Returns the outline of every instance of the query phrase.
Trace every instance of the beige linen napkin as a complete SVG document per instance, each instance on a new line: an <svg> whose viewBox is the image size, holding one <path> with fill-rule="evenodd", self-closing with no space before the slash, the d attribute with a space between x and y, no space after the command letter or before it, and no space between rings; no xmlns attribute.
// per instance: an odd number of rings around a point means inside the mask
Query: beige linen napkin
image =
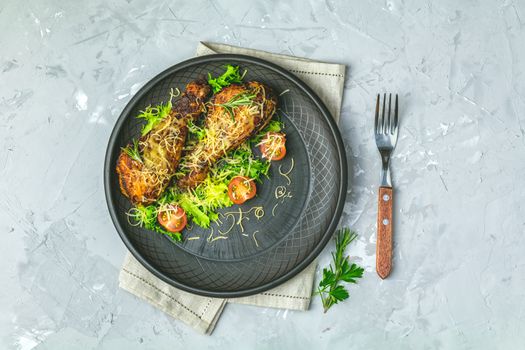
<svg viewBox="0 0 525 350"><path fill-rule="evenodd" d="M310 304L316 265L316 261L293 278L277 287L265 292L253 296L231 299L210 298L194 295L175 288L157 278L148 271L128 252L119 275L119 286L131 293L147 301L157 308L178 319L202 333L211 334L222 311L226 302L298 310L307 310ZM343 92L345 73L345 65L327 63L249 49L214 43L200 42L196 52L197 56L221 53L231 53L248 55L261 58L274 63L290 71L299 77L313 89L322 99L333 116L338 122Z"/></svg>

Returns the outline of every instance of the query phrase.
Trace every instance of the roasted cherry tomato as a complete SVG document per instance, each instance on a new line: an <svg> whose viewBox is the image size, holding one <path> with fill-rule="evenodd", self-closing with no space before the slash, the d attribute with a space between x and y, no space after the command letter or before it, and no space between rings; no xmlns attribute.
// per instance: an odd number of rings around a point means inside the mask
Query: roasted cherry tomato
<svg viewBox="0 0 525 350"><path fill-rule="evenodd" d="M286 138L283 133L268 132L261 141L259 146L263 157L268 159L272 161L276 161L280 160L284 158L286 154L286 145L285 147Z"/></svg>
<svg viewBox="0 0 525 350"><path fill-rule="evenodd" d="M228 194L233 203L237 204L241 204L248 200L252 198L256 195L256 187L255 183L252 179L242 176L235 176L230 182L228 186Z"/></svg>
<svg viewBox="0 0 525 350"><path fill-rule="evenodd" d="M159 224L163 226L167 231L176 233L183 230L187 223L187 217L185 212L180 206L174 205L167 205L165 209L159 212L158 216L158 220Z"/></svg>

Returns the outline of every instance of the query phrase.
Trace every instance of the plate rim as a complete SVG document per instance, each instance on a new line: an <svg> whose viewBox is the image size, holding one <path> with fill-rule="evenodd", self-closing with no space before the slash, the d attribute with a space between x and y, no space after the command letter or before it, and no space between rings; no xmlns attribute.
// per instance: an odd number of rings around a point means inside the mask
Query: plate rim
<svg viewBox="0 0 525 350"><path fill-rule="evenodd" d="M104 160L104 175L103 180L106 203L113 224L123 243L136 260L150 272L158 278L172 286L191 293L203 296L221 298L227 298L247 296L263 292L275 287L287 281L302 271L314 261L328 243L337 227L344 207L348 183L348 174L346 153L340 130L331 114L319 96L304 82L298 77L283 67L260 58L238 54L211 54L187 59L169 67L158 74L141 87L128 102L117 119L110 134ZM255 64L269 69L291 81L310 98L319 109L320 113L327 123L334 140L336 150L339 158L340 174L340 179L337 202L331 220L318 245L304 259L285 274L264 284L255 287L233 291L213 291L184 284L160 272L143 257L128 238L117 217L116 209L111 201L112 195L110 185L110 178L113 167L110 161L112 151L115 147L118 134L132 109L149 90L159 82L171 74L192 65L227 60L228 59Z"/></svg>

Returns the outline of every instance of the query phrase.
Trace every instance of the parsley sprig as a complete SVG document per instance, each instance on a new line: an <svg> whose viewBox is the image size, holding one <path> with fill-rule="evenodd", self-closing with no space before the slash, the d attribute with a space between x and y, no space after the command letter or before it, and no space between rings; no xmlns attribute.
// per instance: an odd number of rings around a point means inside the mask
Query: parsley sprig
<svg viewBox="0 0 525 350"><path fill-rule="evenodd" d="M335 240L335 252L331 252L333 261L328 268L323 268L323 276L319 284L316 294L320 295L325 313L333 305L348 298L349 294L345 287L340 282L357 283L357 279L362 277L364 269L353 263L349 263L349 256L343 256L348 245L357 237L356 233L347 228L337 230Z"/></svg>

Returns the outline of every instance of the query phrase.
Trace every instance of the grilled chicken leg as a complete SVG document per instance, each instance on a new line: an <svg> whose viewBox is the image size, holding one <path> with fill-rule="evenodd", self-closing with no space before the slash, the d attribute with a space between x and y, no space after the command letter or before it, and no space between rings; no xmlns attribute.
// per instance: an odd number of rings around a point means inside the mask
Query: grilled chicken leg
<svg viewBox="0 0 525 350"><path fill-rule="evenodd" d="M158 124L148 133L140 138L137 146L138 156L132 157L128 152L122 151L118 159L116 169L118 174L121 191L134 204L149 204L158 199L168 184L179 163L187 134L187 120L195 120L205 109L204 103L211 90L209 85L204 81L195 81L188 84L184 93L174 104L171 113Z"/></svg>
<svg viewBox="0 0 525 350"><path fill-rule="evenodd" d="M219 92L209 101L205 121L206 135L185 158L184 162L179 166L188 173L177 181L178 186L184 188L193 188L205 179L209 170L209 166L243 143L250 137L265 127L275 113L277 100L270 88L259 82L251 82L241 85L230 85Z"/></svg>

